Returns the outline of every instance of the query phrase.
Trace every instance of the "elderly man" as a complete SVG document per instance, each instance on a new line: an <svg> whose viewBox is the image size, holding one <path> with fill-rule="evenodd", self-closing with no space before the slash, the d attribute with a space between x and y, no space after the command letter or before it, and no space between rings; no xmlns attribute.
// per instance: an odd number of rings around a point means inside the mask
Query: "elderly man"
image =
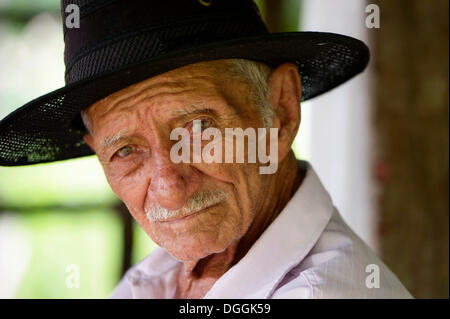
<svg viewBox="0 0 450 319"><path fill-rule="evenodd" d="M99 159L111 188L126 205L137 222L160 247L130 269L112 294L113 298L404 298L411 296L394 275L344 223L310 165L296 160L291 147L300 125L300 101L319 95L342 83L363 70L368 60L368 49L358 40L334 34L308 33L268 34L255 6L251 0L90 1L62 1L65 30L66 87L29 103L0 123L0 156L2 165L22 165L66 159L95 153ZM232 139L221 134L231 128L246 132L247 140L241 143L249 150L240 160ZM172 133L181 128L187 134L181 142ZM67 21L76 18L77 7L80 12L79 28ZM276 170L263 173L261 169L268 161ZM194 159L200 150L201 155L209 154L214 160ZM182 161L174 160L179 150L188 152ZM253 160L252 147L258 154L258 160ZM252 132L271 132L251 137ZM196 138L199 145L191 147ZM180 142L181 148L173 149Z"/></svg>

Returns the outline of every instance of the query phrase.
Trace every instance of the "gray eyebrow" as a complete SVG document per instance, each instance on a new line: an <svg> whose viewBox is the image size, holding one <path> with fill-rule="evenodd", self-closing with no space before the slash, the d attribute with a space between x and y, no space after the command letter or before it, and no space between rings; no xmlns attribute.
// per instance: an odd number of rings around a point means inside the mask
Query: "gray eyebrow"
<svg viewBox="0 0 450 319"><path fill-rule="evenodd" d="M123 138L124 138L125 134L129 133L127 129L122 129L116 134L110 137L104 139L101 143L101 148L103 149L109 147L113 145Z"/></svg>
<svg viewBox="0 0 450 319"><path fill-rule="evenodd" d="M192 104L190 109L178 108L175 112L177 115L182 116L193 115L205 112L215 113L213 110L204 105L204 103L200 103L202 104Z"/></svg>

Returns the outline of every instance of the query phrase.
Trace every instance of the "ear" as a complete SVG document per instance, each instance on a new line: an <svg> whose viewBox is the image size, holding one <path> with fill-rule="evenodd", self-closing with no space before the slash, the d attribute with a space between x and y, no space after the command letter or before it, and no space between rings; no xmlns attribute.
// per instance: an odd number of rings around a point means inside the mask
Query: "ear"
<svg viewBox="0 0 450 319"><path fill-rule="evenodd" d="M269 100L275 112L274 121L272 126L279 129L278 136L278 158L281 162L290 151L292 144L297 134L300 123L301 82L299 73L295 64L291 63L284 63L274 70L269 79Z"/></svg>
<svg viewBox="0 0 450 319"><path fill-rule="evenodd" d="M90 133L86 133L83 137L83 139L90 148L94 151L95 151L94 144L94 140L91 134Z"/></svg>

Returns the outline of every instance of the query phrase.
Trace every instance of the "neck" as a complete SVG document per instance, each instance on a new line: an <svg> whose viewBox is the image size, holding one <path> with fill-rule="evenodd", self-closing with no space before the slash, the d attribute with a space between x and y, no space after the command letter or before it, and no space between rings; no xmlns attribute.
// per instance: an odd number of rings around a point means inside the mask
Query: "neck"
<svg viewBox="0 0 450 319"><path fill-rule="evenodd" d="M277 173L269 177L265 184L265 191L261 193L261 197L258 201L259 205L255 210L255 217L253 222L244 237L220 253L211 255L194 263L185 263L184 270L180 274L177 297L182 298L190 297L193 298L202 298L217 280L235 264L239 262L245 255L260 236L282 211L295 192L300 186L305 173L299 170L298 164L293 152L290 152L286 159L281 162Z"/></svg>
<svg viewBox="0 0 450 319"><path fill-rule="evenodd" d="M244 237L240 240L233 263L234 264L238 262L242 259L251 247L267 228L278 216L287 204L299 187L304 177L303 172L299 171L298 163L292 151L291 151L285 160L281 163L277 174L273 175L273 178L268 178L267 189L262 195L258 202L260 205L256 210L255 219Z"/></svg>

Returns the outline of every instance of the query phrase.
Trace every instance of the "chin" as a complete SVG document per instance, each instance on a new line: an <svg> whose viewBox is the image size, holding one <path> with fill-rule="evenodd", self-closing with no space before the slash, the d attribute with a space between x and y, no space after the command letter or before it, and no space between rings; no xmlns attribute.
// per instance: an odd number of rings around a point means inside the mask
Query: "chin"
<svg viewBox="0 0 450 319"><path fill-rule="evenodd" d="M159 246L165 249L175 258L181 262L199 260L211 255L223 252L245 234L243 231L240 216L236 214L231 214L223 209L214 211L190 219L182 222L168 223L163 223L153 222L149 223L149 235Z"/></svg>
<svg viewBox="0 0 450 319"><path fill-rule="evenodd" d="M182 262L193 261L202 259L210 255L223 252L234 242L233 238L217 240L219 236L216 234L198 234L190 236L183 236L174 240L169 240L161 243L160 246L164 248L176 259Z"/></svg>

